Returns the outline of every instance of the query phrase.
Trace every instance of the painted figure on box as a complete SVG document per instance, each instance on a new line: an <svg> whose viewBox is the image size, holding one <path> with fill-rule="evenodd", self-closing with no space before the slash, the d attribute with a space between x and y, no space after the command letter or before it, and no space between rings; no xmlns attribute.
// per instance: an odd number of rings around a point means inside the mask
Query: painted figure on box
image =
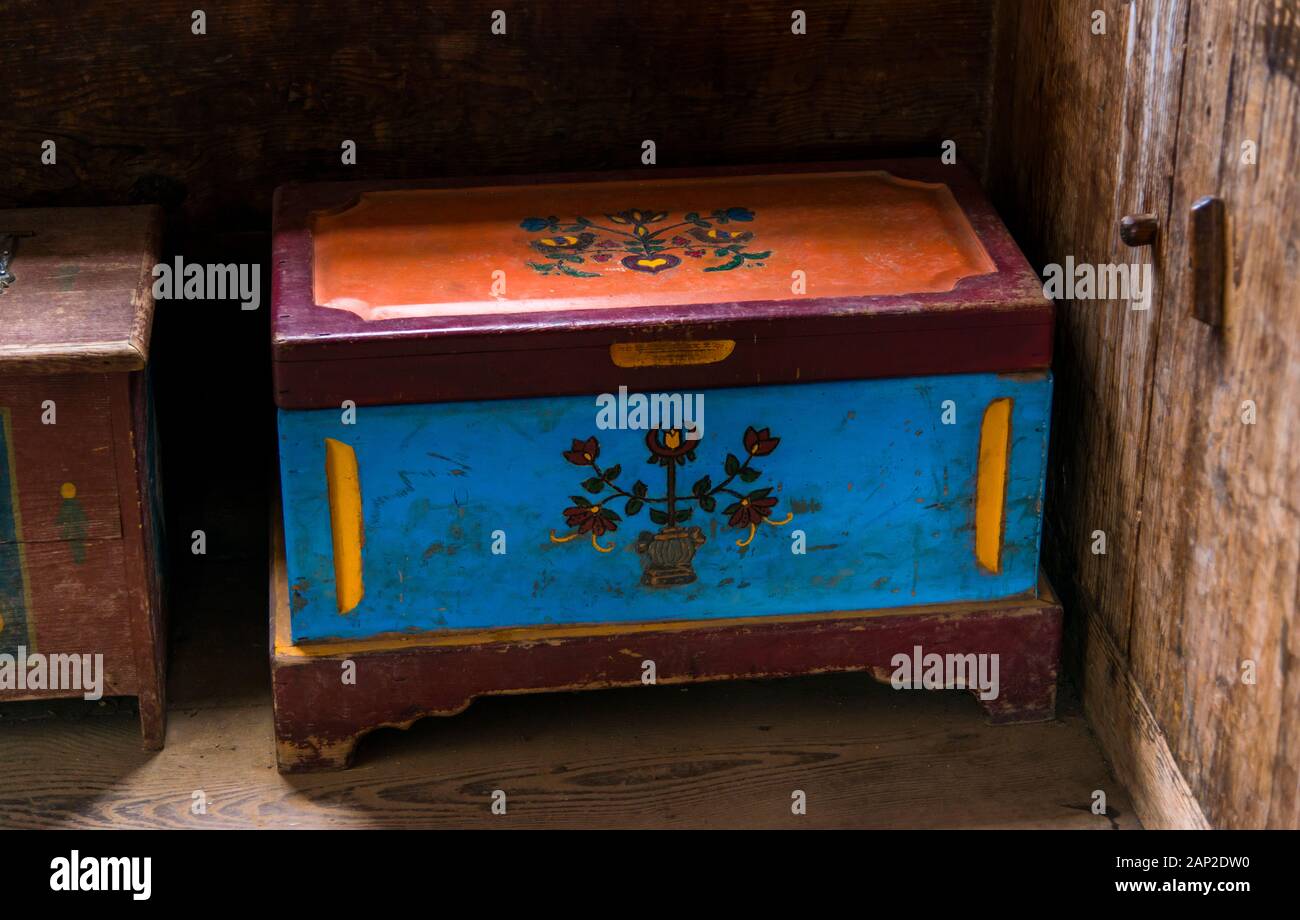
<svg viewBox="0 0 1300 920"><path fill-rule="evenodd" d="M702 268L706 272L730 271L740 267L762 267L772 250L754 252L747 249L755 234L751 231L726 229L723 225L754 221L754 213L746 208L734 207L712 211L706 219L697 212L687 212L681 220L653 230L650 225L663 223L670 217L667 211L630 209L604 216L614 227L602 226L583 216L563 225L556 217L528 217L519 226L531 232L545 231L554 234L531 241L532 248L549 260L544 262L528 261L530 268L545 276L555 273L584 278L600 277L601 272L575 267L612 263L617 254L624 253L616 264L631 271L654 274L670 271L683 264L683 258L722 260ZM665 235L670 231L679 231L670 237Z"/></svg>
<svg viewBox="0 0 1300 920"><path fill-rule="evenodd" d="M763 473L751 465L753 459L771 454L781 441L767 430L749 426L743 435L744 460L729 452L724 463L724 479L715 485L708 474L694 482L688 495L679 493L677 482L678 468L695 461L701 438L689 438L682 429L649 430L644 439L650 454L647 462L665 468L666 494L650 497L648 485L638 479L628 491L616 482L623 470L619 464L603 469L599 464L600 445L596 437L573 441L563 457L573 465L590 468L593 475L581 483L583 489L594 496L607 496L594 501L579 495L570 496L574 505L564 510L566 522L575 531L562 537L550 532L551 542L564 543L587 535L597 552L611 553L616 543L601 544L598 539L616 530L623 518L608 505L625 498L622 512L631 518L646 507L652 523L661 525L659 532L641 531L635 545L643 566L642 584L649 587L666 587L693 583L697 577L691 563L697 548L706 541L699 526L681 526L691 519L696 504L704 514L717 511L719 499L730 502L720 510L730 527L746 531L745 536L735 541L742 548L751 545L760 524L781 527L793 520L792 512L779 521L771 518L778 501L770 486L749 490L731 487L736 480L746 484L755 482Z"/></svg>

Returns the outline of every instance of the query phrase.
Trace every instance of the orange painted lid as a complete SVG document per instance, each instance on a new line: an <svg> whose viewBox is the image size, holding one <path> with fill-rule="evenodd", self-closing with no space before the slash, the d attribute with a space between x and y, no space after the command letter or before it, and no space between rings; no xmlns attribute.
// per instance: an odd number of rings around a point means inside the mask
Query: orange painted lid
<svg viewBox="0 0 1300 920"><path fill-rule="evenodd" d="M892 346L907 354L923 350L926 331L1004 327L1002 335L1034 340L1008 349L1006 362L1046 364L1051 314L1040 284L965 171L927 160L792 169L649 172L629 176L510 179L477 185L466 182L314 185L283 188L277 197L275 335L278 394L283 405L318 401L330 368L305 369L294 364L398 358L448 370L468 370L450 355L480 354L475 387L417 386L422 398L467 398L598 389L608 377L589 362L592 380L548 374L534 385L512 373L503 393L491 354L520 355L538 351L604 352L608 371L647 367L712 385L780 380L772 336L798 351L797 339L847 337L835 350L865 335L893 335ZM933 373L933 362L860 362L841 355L813 378ZM382 402L384 385L399 402L410 390L390 377L366 399Z"/></svg>
<svg viewBox="0 0 1300 920"><path fill-rule="evenodd" d="M667 305L786 301L792 297L863 297L951 291L961 279L997 271L947 185L908 180L878 170L807 175L730 176L659 181L643 180L466 189L409 189L364 192L347 208L312 215L313 299L317 305L352 312L364 321L491 314L536 314L573 310L646 309Z"/></svg>

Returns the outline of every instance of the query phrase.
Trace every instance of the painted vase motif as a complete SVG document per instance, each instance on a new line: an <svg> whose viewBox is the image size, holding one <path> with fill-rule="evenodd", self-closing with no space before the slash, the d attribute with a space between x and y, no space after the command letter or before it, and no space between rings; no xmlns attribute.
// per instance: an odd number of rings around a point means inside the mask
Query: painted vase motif
<svg viewBox="0 0 1300 920"><path fill-rule="evenodd" d="M641 583L648 587L666 587L688 584L695 581L697 576L691 564L697 548L706 541L702 531L697 525L687 528L665 527L656 533L642 531L635 546L642 558L643 572Z"/></svg>
<svg viewBox="0 0 1300 920"><path fill-rule="evenodd" d="M643 565L642 586L669 587L693 583L697 577L692 565L696 550L706 542L700 526L680 526L691 519L696 506L704 513L718 512L719 499L731 502L721 509L729 527L747 532L734 542L742 549L751 544L761 523L780 528L794 519L791 512L779 521L771 518L778 501L770 486L746 491L742 485L757 481L763 473L752 465L753 459L771 454L781 441L766 428L748 427L743 435L744 461L729 452L723 465L724 478L715 485L708 474L695 481L688 494L678 488L678 470L695 461L701 438L690 438L682 429L650 430L645 438L649 462L664 469L665 487L663 495L651 496L647 484L637 479L629 491L619 484L622 465L600 466L601 447L597 438L573 439L570 449L562 453L566 462L589 469L592 475L580 484L596 501L581 495L570 495L573 505L563 511L570 533L561 537L551 530L550 541L563 544L587 535L597 553L612 553L616 542L600 543L601 538L618 530L619 524L646 509L652 523L661 525L658 532L642 531L634 545ZM623 516L608 506L622 502Z"/></svg>

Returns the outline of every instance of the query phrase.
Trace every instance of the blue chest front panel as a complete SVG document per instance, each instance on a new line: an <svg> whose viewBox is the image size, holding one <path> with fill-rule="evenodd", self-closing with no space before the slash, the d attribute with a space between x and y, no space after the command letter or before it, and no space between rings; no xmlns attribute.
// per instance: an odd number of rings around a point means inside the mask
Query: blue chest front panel
<svg viewBox="0 0 1300 920"><path fill-rule="evenodd" d="M992 599L1035 590L1051 388L1050 375L975 374L704 391L704 436L681 461L652 454L645 430L600 430L592 396L357 408L355 424L344 424L342 410L280 411L279 422L287 560L294 641L405 631L770 615ZM325 440L346 444L354 453L361 500L363 595L351 610L339 612ZM975 511L982 419L993 400L1012 400L1000 564L996 573L976 562ZM674 465L675 491L676 537L664 543L668 466ZM670 436L657 432L652 445L671 455ZM585 458L595 437L594 467Z"/></svg>

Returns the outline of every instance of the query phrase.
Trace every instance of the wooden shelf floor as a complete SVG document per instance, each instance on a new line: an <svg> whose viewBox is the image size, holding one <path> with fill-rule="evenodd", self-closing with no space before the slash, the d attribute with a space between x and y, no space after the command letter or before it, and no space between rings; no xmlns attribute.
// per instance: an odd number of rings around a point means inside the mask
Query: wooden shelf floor
<svg viewBox="0 0 1300 920"><path fill-rule="evenodd" d="M1137 827L1127 795L1114 781L1069 693L1063 694L1061 718L1051 724L986 726L978 703L964 692L898 692L858 675L485 699L455 718L425 720L406 732L382 730L362 741L355 768L346 772L282 777L275 771L265 643L264 584L244 563L213 561L204 583L189 583L176 597L201 598L191 609L174 609L170 717L165 751L142 752L135 715L128 708L73 701L0 705L0 827L131 827L760 828L996 827L1109 829ZM1091 814L1092 792L1105 790L1110 814ZM507 795L507 814L491 814L491 796L499 788ZM792 791L807 793L807 815L791 814ZM191 810L199 790L207 801L206 815Z"/></svg>

